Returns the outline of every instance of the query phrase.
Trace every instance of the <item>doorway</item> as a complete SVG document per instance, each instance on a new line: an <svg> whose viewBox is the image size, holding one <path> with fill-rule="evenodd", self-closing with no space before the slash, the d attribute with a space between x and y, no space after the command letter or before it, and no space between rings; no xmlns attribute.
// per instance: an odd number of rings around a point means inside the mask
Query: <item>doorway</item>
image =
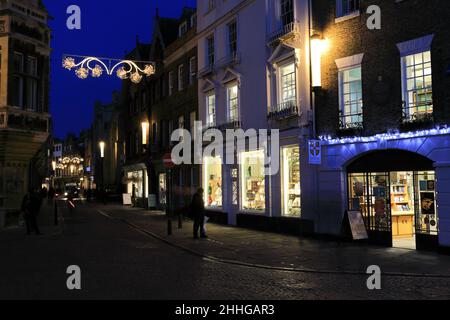
<svg viewBox="0 0 450 320"><path fill-rule="evenodd" d="M438 216L436 200L435 181L436 181L435 172L431 171L397 171L354 173L348 173L349 210L360 211L364 219L371 242L397 248L410 249L431 249L436 247L438 243Z"/></svg>
<svg viewBox="0 0 450 320"><path fill-rule="evenodd" d="M392 232L392 241L393 247L398 248L409 249L416 250L416 234L415 217L416 213L415 206L416 201L415 197L414 178L414 172L405 171L407 172L390 172L390 194L391 210Z"/></svg>

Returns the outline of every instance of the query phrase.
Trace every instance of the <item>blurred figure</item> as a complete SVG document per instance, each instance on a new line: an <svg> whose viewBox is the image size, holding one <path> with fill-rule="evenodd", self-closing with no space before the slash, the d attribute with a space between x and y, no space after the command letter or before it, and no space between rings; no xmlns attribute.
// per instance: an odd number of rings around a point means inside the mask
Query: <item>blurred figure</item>
<svg viewBox="0 0 450 320"><path fill-rule="evenodd" d="M41 193L37 190L33 192L28 192L24 197L22 203L22 210L26 224L27 231L27 235L30 235L34 231L37 235L41 235L40 229L39 229L37 221L37 217L39 213L42 204L42 200Z"/></svg>
<svg viewBox="0 0 450 320"><path fill-rule="evenodd" d="M201 238L207 238L204 227L205 216L204 195L204 190L201 188L199 188L193 197L190 207L191 214L194 220L193 235L194 239L198 239L199 231Z"/></svg>

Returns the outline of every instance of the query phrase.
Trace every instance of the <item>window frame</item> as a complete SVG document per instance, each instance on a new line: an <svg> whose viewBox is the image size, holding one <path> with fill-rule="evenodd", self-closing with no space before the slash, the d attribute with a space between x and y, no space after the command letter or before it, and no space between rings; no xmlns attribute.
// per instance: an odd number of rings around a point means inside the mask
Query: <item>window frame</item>
<svg viewBox="0 0 450 320"><path fill-rule="evenodd" d="M340 18L355 15L360 14L361 6L360 0L340 0L336 0L336 18ZM350 3L352 2L354 1L354 5L355 9L351 10ZM344 8L344 3L345 1L346 8Z"/></svg>
<svg viewBox="0 0 450 320"><path fill-rule="evenodd" d="M362 78L362 64L358 64L343 68L338 70L338 74L339 100L339 129L358 128L362 128L364 121L363 111L364 107L363 87ZM346 105L345 100L345 95L349 95L356 94L351 92L351 90L347 93L345 93L344 88L347 83L350 89L351 84L359 80L354 81L344 82L344 73L359 68L360 70L360 92L361 96L360 107L359 113L350 112L350 114L347 114L345 109ZM346 120L344 123L343 119L349 118L358 117L359 115L361 122L355 122L351 121L350 126ZM350 99L350 108L354 102ZM355 93L358 94L359 90Z"/></svg>
<svg viewBox="0 0 450 320"><path fill-rule="evenodd" d="M295 60L291 59L289 59L284 62L278 66L277 71L277 102L279 106L293 102L296 106L298 99L298 85L297 72L297 68ZM283 69L293 65L294 69L294 72L289 74L290 75L294 74L294 90L295 92L294 99L286 100L285 102L284 97L283 75L282 73Z"/></svg>
<svg viewBox="0 0 450 320"><path fill-rule="evenodd" d="M240 93L239 84L236 82L232 82L226 85L226 96L227 116L227 120L231 122L232 121L239 121L240 117ZM231 112L232 111L231 104L232 100L234 102L235 100L236 104L236 106L232 109L237 111L234 119ZM236 88L237 94L236 92L236 97L232 99L230 97L230 93L233 88Z"/></svg>
<svg viewBox="0 0 450 320"><path fill-rule="evenodd" d="M185 89L184 86L184 78L185 70L184 64L180 64L178 67L178 91L183 91Z"/></svg>
<svg viewBox="0 0 450 320"><path fill-rule="evenodd" d="M216 106L217 108L216 95L216 94L214 90L209 92L205 94L206 106L206 122L207 126L212 127L216 125L216 124L217 118L216 120L217 113ZM210 112L210 106L211 108L210 102L210 98L213 97L213 106L212 110L215 112L211 113ZM210 117L212 116L212 122L210 118Z"/></svg>
<svg viewBox="0 0 450 320"><path fill-rule="evenodd" d="M414 52L401 56L402 96L402 109L403 119L406 121L412 121L417 120L416 114L427 115L433 115L434 113L433 79L432 56L431 50L427 50ZM425 90L425 96L431 95L430 103L426 103L428 100L425 101L425 105L420 103L419 99L414 102L409 102L409 93L413 93L413 97L417 98L420 94L417 91ZM415 73L417 65L422 67L422 76L418 76L414 75L413 77L407 78L408 68L412 68L412 72ZM430 77L431 86L425 86L421 89L418 89L416 79L422 78L424 86L426 77ZM423 62L415 64L416 56L420 54ZM413 90L409 90L408 83L411 79L414 83ZM407 65L407 59L411 57L415 60L412 65ZM426 65L429 65L430 73L426 74ZM418 111L418 109L424 107L425 107L425 112ZM411 115L411 109L417 109L416 112ZM429 57L429 60L424 61L426 53Z"/></svg>

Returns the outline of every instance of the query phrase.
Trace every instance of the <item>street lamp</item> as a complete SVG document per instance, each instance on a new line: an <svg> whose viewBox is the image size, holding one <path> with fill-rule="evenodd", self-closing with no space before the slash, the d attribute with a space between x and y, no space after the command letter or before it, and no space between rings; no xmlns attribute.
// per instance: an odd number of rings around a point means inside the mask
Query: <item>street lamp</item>
<svg viewBox="0 0 450 320"><path fill-rule="evenodd" d="M105 202L104 187L104 165L105 151L105 147L106 145L104 141L100 141L99 143L100 153L100 189L101 195L103 202Z"/></svg>
<svg viewBox="0 0 450 320"><path fill-rule="evenodd" d="M312 84L312 88L318 88L322 87L321 78L321 58L324 52L326 52L329 46L329 40L325 39L319 35L316 34L311 37L311 62Z"/></svg>
<svg viewBox="0 0 450 320"><path fill-rule="evenodd" d="M148 144L148 135L149 123L148 121L144 121L141 123L142 131L142 144L144 145Z"/></svg>

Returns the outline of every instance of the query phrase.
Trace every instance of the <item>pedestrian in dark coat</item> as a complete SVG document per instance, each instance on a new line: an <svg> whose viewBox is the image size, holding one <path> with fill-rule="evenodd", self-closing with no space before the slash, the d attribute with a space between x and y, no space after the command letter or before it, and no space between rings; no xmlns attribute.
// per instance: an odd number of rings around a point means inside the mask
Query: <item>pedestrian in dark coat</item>
<svg viewBox="0 0 450 320"><path fill-rule="evenodd" d="M37 223L37 217L40 211L42 200L41 196L39 192L28 192L24 197L22 203L22 210L26 224L27 232L28 236L33 231L38 235L42 234L41 233Z"/></svg>
<svg viewBox="0 0 450 320"><path fill-rule="evenodd" d="M193 231L193 235L194 239L198 239L198 235L200 231L201 238L207 238L204 227L205 214L204 197L204 190L201 188L199 188L192 198L190 209L194 222Z"/></svg>

